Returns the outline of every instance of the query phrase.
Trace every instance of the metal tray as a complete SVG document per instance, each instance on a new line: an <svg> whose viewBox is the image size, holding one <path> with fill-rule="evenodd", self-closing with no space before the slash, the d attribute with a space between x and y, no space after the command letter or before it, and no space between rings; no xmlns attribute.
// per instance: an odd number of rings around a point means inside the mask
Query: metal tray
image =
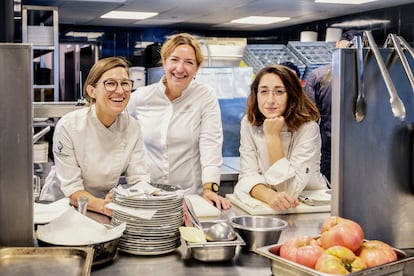
<svg viewBox="0 0 414 276"><path fill-rule="evenodd" d="M94 251L93 248L67 247L50 247L46 248L32 247L5 247L0 249L0 275L41 275L78 276L90 275L93 256Z"/></svg>
<svg viewBox="0 0 414 276"><path fill-rule="evenodd" d="M280 257L279 255L279 250L282 244L277 244L275 245L270 245L262 247L256 249L255 252L270 259L271 270L273 275L278 276L278 275L289 276L306 276L310 275L315 276L331 276L334 274L323 273ZM346 274L352 276L366 275L370 275L374 276L381 275L403 275L405 266L406 263L414 260L414 256L408 257L404 251L394 248L398 256L398 260L393 262L378 266L366 269L357 272ZM272 247L272 251L277 253L275 255L268 250Z"/></svg>
<svg viewBox="0 0 414 276"><path fill-rule="evenodd" d="M194 243L186 242L187 247L191 253L192 257L197 260L207 262L215 262L228 261L233 259L237 257L240 251L241 246L246 244L242 238L236 231L237 238L232 241L214 242ZM213 221L201 221L202 226L205 232L207 231L209 227L215 223L220 222L225 220L215 220Z"/></svg>

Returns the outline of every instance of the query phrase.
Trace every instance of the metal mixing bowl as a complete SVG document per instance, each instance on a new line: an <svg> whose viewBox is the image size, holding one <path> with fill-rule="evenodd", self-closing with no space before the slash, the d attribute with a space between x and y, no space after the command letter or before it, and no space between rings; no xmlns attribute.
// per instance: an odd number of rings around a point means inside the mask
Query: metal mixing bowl
<svg viewBox="0 0 414 276"><path fill-rule="evenodd" d="M242 249L253 251L257 248L267 245L273 244L277 243L280 237L282 230L288 227L288 223L281 219L269 217L261 216L236 216L231 219L231 224L237 233L238 232L246 244Z"/></svg>

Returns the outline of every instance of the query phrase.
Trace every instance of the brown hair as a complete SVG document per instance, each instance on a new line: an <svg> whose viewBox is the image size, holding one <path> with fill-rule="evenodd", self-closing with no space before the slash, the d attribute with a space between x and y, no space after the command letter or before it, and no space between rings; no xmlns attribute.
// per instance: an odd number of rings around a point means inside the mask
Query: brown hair
<svg viewBox="0 0 414 276"><path fill-rule="evenodd" d="M95 87L97 83L104 73L108 71L117 67L121 67L125 69L129 77L129 63L125 58L121 57L107 57L97 61L90 70L84 84L83 93L84 97L88 100L89 105L93 104L96 100L90 97L86 89L89 84Z"/></svg>
<svg viewBox="0 0 414 276"><path fill-rule="evenodd" d="M287 109L283 115L285 117L285 121L289 129L296 130L304 123L310 121L317 121L320 116L319 112L316 106L305 93L300 81L295 72L294 72L288 67L281 65L271 65L263 68L258 72L250 87L250 93L247 100L246 112L248 121L253 125L258 126L262 125L265 119L264 115L259 110L257 98L258 88L259 83L262 77L267 74L274 74L279 76L284 85L288 95Z"/></svg>
<svg viewBox="0 0 414 276"><path fill-rule="evenodd" d="M204 56L203 55L199 44L197 40L191 35L187 33L179 33L169 38L163 45L160 52L161 56L161 61L164 62L172 53L178 46L183 45L189 45L194 49L195 53L197 66L200 66L204 60Z"/></svg>

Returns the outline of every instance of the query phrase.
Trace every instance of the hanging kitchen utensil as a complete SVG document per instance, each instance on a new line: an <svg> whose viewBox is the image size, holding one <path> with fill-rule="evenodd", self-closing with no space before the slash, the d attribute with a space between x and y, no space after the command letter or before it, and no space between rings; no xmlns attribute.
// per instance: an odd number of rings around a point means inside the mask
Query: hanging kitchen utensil
<svg viewBox="0 0 414 276"><path fill-rule="evenodd" d="M356 53L357 69L357 97L355 103L353 112L355 121L359 123L365 118L367 105L366 107L364 88L363 76L364 58L362 40L361 36L356 36L354 39L354 46L355 44L357 49Z"/></svg>
<svg viewBox="0 0 414 276"><path fill-rule="evenodd" d="M405 50L407 50L410 54L413 59L414 57L414 50L407 42L402 36L397 36L400 42L403 46Z"/></svg>
<svg viewBox="0 0 414 276"><path fill-rule="evenodd" d="M400 60L402 64L407 77L410 83L411 87L414 93L414 76L406 57L404 54L404 50L401 46L402 43L402 46L403 44L405 49L411 49L409 50L408 50L414 59L414 54L413 50L408 46L410 45L404 45L405 42L406 44L405 40L400 37L399 37L394 34L389 34L386 40L385 46L383 47L394 47Z"/></svg>
<svg viewBox="0 0 414 276"><path fill-rule="evenodd" d="M376 43L372 35L371 31L365 31L364 33L368 41L370 47L374 55L385 83L390 96L390 103L392 112L394 117L402 121L405 119L406 113L404 104L398 95L398 94L383 60L379 51Z"/></svg>

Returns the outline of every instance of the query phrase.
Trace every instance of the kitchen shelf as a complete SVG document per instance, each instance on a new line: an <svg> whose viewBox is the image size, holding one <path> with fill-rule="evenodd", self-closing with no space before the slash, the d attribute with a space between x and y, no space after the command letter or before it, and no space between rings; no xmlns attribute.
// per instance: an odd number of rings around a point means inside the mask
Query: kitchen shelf
<svg viewBox="0 0 414 276"><path fill-rule="evenodd" d="M33 70L32 97L34 101L37 97L35 95L40 93L40 100L43 101L45 96L45 90L53 90L51 94L53 98L48 100L59 101L59 55L58 51L59 47L58 18L58 7L22 5L22 41L25 43L32 43L33 65Z"/></svg>

